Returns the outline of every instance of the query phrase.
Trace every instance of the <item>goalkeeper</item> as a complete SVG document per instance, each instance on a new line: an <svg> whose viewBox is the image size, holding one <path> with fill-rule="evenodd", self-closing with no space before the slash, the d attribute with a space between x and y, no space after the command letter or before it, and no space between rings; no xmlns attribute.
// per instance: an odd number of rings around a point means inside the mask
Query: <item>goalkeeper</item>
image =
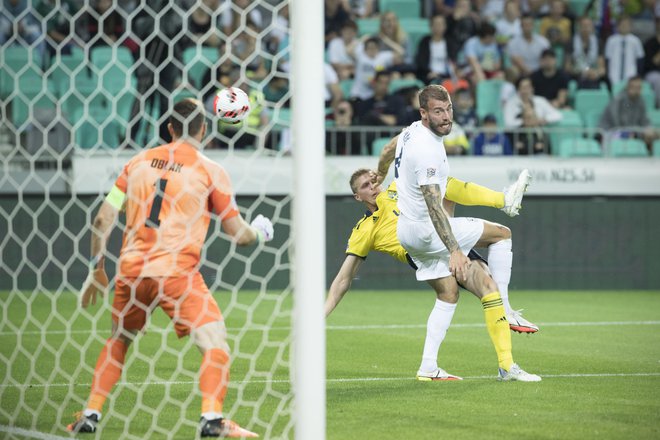
<svg viewBox="0 0 660 440"><path fill-rule="evenodd" d="M109 282L103 266L106 242L120 210L126 210L126 227L119 259L115 293L112 309L112 332L97 360L89 398L86 407L78 419L66 428L74 433L94 433L101 416L104 402L121 375L128 347L145 325L148 314L158 305L172 320L178 337L190 335L203 356L200 369L199 383L202 399L200 428L202 437L257 437L257 435L224 418L222 410L229 379L229 352L224 321L220 310L198 270L201 249L209 226L211 212L221 220L223 229L238 246L273 239L273 228L270 220L260 215L248 226L235 205L230 179L223 168L205 157L201 151L206 131L205 113L201 102L186 98L175 105L168 124L173 143L140 152L129 161L102 205L94 221L92 231L90 273L82 290L82 308L95 304L97 294L102 294Z"/></svg>

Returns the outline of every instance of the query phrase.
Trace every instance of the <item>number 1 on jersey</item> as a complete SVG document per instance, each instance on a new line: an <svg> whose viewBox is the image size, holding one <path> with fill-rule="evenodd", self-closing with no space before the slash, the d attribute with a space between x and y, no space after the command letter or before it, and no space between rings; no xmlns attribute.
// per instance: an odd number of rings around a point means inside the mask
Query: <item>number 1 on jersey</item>
<svg viewBox="0 0 660 440"><path fill-rule="evenodd" d="M168 180L166 179L157 179L154 185L156 188L155 195L149 216L145 223L145 226L151 228L158 228L160 225L160 221L159 217L162 206L163 197Z"/></svg>

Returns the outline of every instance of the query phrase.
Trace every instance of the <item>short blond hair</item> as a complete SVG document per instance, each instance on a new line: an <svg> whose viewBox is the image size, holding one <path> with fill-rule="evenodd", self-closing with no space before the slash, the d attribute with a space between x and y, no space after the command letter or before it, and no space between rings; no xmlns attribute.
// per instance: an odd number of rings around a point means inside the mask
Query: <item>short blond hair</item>
<svg viewBox="0 0 660 440"><path fill-rule="evenodd" d="M351 189L354 195L357 192L356 181L365 174L367 174L371 172L371 170L365 168L361 168L357 170L351 175L349 182Z"/></svg>
<svg viewBox="0 0 660 440"><path fill-rule="evenodd" d="M428 104L431 99L435 99L440 101L445 102L449 101L449 94L446 88L441 85L437 85L433 84L425 87L420 91L419 95L419 99L420 107L425 109L429 111Z"/></svg>

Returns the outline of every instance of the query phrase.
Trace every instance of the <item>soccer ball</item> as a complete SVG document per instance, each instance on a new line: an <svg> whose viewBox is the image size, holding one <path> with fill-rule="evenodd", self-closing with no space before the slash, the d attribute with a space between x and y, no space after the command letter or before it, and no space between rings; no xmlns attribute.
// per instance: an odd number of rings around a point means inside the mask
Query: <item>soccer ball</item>
<svg viewBox="0 0 660 440"><path fill-rule="evenodd" d="M250 104L248 95L241 89L237 87L230 87L221 90L216 94L213 105L215 113L220 120L226 123L235 124L240 122L250 113Z"/></svg>

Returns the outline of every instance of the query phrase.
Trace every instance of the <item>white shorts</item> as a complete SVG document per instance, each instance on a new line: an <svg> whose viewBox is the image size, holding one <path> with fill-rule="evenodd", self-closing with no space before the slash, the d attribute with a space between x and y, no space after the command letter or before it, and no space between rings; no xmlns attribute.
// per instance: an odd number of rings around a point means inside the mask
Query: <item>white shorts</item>
<svg viewBox="0 0 660 440"><path fill-rule="evenodd" d="M397 235L401 244L408 253L417 267L416 276L419 281L443 278L450 276L449 263L450 253L438 235L430 220L423 222L412 221L401 215L398 220ZM483 232L484 226L483 220L475 218L448 218L452 231L462 251L466 256L476 244Z"/></svg>

